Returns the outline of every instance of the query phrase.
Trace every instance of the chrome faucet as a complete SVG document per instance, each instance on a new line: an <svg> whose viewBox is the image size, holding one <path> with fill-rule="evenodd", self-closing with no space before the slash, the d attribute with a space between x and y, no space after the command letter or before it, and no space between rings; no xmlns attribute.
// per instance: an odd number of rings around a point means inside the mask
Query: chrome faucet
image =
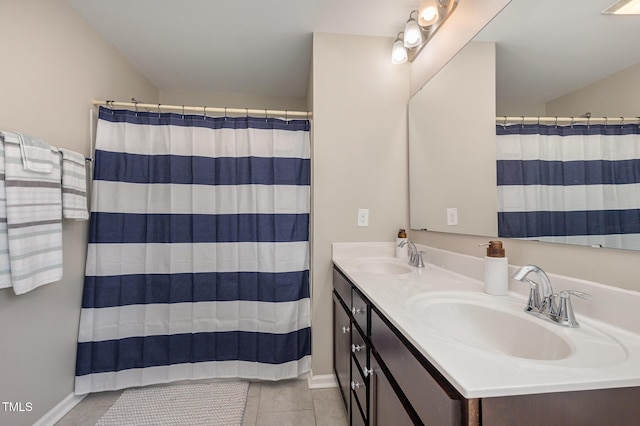
<svg viewBox="0 0 640 426"><path fill-rule="evenodd" d="M408 244L409 254L409 265L416 267L421 268L425 267L422 255L425 253L422 251L418 251L414 243L410 240L404 240L398 244L398 247L403 247Z"/></svg>
<svg viewBox="0 0 640 426"><path fill-rule="evenodd" d="M522 267L514 274L513 279L530 284L529 300L525 309L527 312L556 313L557 309L555 305L555 297L549 277L542 269L535 265L527 265ZM542 294L541 296L538 283L526 278L532 271L537 275L542 286Z"/></svg>
<svg viewBox="0 0 640 426"><path fill-rule="evenodd" d="M550 279L542 269L535 265L527 265L522 267L514 274L512 278L518 281L524 282L530 285L530 290L529 297L525 311L529 313L544 317L562 326L575 328L580 326L575 317L571 303L570 296L573 295L586 299L591 299L592 296L587 293L574 290L565 290L560 292L560 303L557 302L558 295L553 290ZM532 271L536 274L542 286L542 296L540 293L539 284L527 278Z"/></svg>

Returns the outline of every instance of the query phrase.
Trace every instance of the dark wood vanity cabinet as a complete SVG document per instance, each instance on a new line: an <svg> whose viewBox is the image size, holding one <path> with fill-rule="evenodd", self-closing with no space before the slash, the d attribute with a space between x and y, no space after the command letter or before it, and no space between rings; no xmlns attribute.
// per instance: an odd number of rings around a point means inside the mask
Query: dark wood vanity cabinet
<svg viewBox="0 0 640 426"><path fill-rule="evenodd" d="M349 416L351 425L390 425L397 426L418 424L453 425L462 425L462 397L452 388L445 390L411 351L399 335L371 305L369 301L336 269L334 269L334 290L333 294L334 318L334 369Z"/></svg>
<svg viewBox="0 0 640 426"><path fill-rule="evenodd" d="M350 425L391 426L417 425L506 426L563 426L640 425L640 387L619 388L470 399L464 398L386 318L379 310L358 291L338 269L334 268L333 276L334 288L334 369L349 415Z"/></svg>
<svg viewBox="0 0 640 426"><path fill-rule="evenodd" d="M333 280L334 284L333 299L334 339L334 369L351 425L368 425L369 405L369 322L370 309L366 300L337 269L334 269Z"/></svg>

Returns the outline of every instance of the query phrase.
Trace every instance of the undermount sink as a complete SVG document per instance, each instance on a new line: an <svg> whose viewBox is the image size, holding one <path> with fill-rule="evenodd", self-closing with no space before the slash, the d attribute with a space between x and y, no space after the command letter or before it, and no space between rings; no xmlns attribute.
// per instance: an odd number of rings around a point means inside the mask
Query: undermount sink
<svg viewBox="0 0 640 426"><path fill-rule="evenodd" d="M511 300L480 294L466 294L462 292L441 292L433 294L422 294L409 299L406 304L410 314L440 337L466 345L486 352L535 361L561 362L561 365L579 367L604 365L617 363L626 359L627 353L617 342L595 329L584 326L578 329L568 329L523 312L522 306Z"/></svg>
<svg viewBox="0 0 640 426"><path fill-rule="evenodd" d="M388 259L368 259L356 262L355 267L360 271L378 274L393 275L399 275L406 274L411 272L411 268L406 263L406 259L401 262Z"/></svg>

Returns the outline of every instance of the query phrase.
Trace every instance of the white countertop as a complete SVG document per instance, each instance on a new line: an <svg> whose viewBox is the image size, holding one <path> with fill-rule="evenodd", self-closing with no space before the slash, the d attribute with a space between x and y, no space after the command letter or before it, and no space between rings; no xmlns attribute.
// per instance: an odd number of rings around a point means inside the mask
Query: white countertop
<svg viewBox="0 0 640 426"><path fill-rule="evenodd" d="M492 296L484 294L482 282L427 263L424 269L412 268L408 274L388 275L361 271L358 266L362 259L405 262L394 258L394 243L334 243L333 248L333 262L361 291L448 380L466 398L490 397L553 392L640 386L640 335L633 330L614 326L602 320L581 315L583 303L573 303L581 328L569 329L523 312L526 302L525 291L516 293L511 291L508 296ZM569 356L555 360L540 360L517 357L487 350L482 350L451 338L425 324L409 307L413 300L426 294L470 297L501 309L509 309L528 320L539 321L541 326L571 342L573 352ZM623 293L614 296L636 303L640 302L640 293L607 287L594 283L593 289L588 282L580 281L581 290L604 295L607 291ZM609 299L602 297L585 302L590 304L607 303ZM616 311L612 309L589 309L589 312ZM583 347L599 349L584 352ZM566 285L567 277L559 281ZM556 292L568 287L557 287Z"/></svg>

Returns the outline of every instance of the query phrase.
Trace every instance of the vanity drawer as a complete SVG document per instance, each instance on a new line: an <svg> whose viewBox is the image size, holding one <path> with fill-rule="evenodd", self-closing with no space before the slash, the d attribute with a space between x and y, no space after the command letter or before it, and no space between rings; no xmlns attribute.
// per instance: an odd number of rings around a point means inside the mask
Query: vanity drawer
<svg viewBox="0 0 640 426"><path fill-rule="evenodd" d="M351 307L351 290L352 286L340 272L334 266L333 273L333 285L336 292L343 303L347 306L350 311Z"/></svg>
<svg viewBox="0 0 640 426"><path fill-rule="evenodd" d="M354 322L360 327L365 336L369 336L369 326L368 322L369 312L368 306L365 299L355 287L352 290L352 296L351 311Z"/></svg>
<svg viewBox="0 0 640 426"><path fill-rule="evenodd" d="M371 344L398 384L404 394L424 424L451 425L460 424L461 418L461 406L459 399L454 399L455 395L450 395L427 370L389 326L382 320L375 310L371 311Z"/></svg>
<svg viewBox="0 0 640 426"><path fill-rule="evenodd" d="M363 374L363 369L368 366L367 361L367 355L368 351L366 339L361 335L360 331L355 327L352 332L351 341L351 345L350 349L354 358L356 359L359 365L359 369Z"/></svg>

